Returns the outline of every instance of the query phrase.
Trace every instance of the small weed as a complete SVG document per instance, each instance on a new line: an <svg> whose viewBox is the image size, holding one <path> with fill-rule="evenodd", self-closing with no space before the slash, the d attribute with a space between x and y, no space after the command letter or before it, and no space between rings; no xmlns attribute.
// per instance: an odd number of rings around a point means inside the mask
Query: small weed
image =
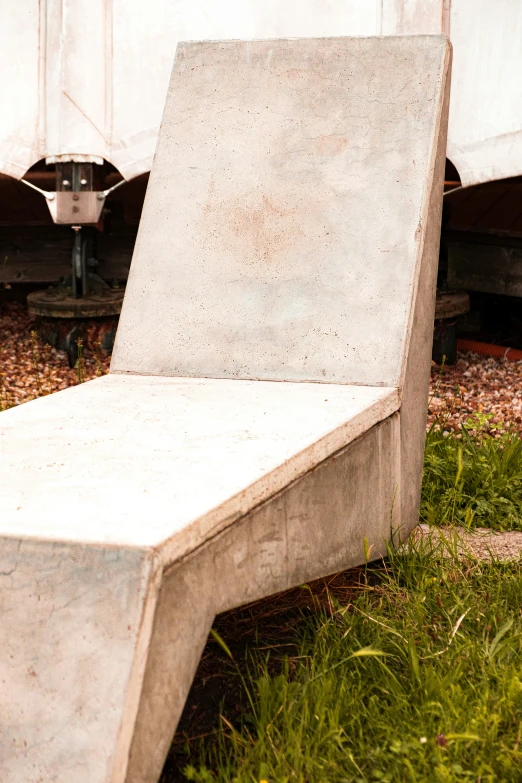
<svg viewBox="0 0 522 783"><path fill-rule="evenodd" d="M4 411L12 407L14 407L15 403L5 383L4 376L0 374L0 412Z"/></svg>
<svg viewBox="0 0 522 783"><path fill-rule="evenodd" d="M83 353L83 342L82 338L77 338L77 361L76 365L77 373L78 384L84 383L85 378L85 367Z"/></svg>
<svg viewBox="0 0 522 783"><path fill-rule="evenodd" d="M40 349L40 345L37 334L34 330L30 332L31 346L31 367L37 393L37 398L43 395L41 371L40 370L41 360Z"/></svg>
<svg viewBox="0 0 522 783"><path fill-rule="evenodd" d="M100 377L105 374L102 365L100 357L101 353L101 343L98 339L98 341L94 342L92 351L95 364L96 368L95 375L96 377Z"/></svg>

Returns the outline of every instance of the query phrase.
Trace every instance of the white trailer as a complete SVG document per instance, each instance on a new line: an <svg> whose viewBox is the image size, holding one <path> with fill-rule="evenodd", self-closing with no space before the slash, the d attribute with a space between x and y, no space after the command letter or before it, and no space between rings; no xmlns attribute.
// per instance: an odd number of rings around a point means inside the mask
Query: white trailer
<svg viewBox="0 0 522 783"><path fill-rule="evenodd" d="M0 172L19 179L38 161L100 163L107 159L127 181L150 170L177 41L200 39L305 37L447 33L453 43L454 57L448 152L464 186L522 174L522 93L518 85L522 69L522 5L519 0L309 0L79 0L0 0Z"/></svg>
<svg viewBox="0 0 522 783"><path fill-rule="evenodd" d="M0 223L7 227L0 231L0 285L63 282L68 295L31 293L28 304L33 315L56 317L116 315L121 309L122 291L117 288L127 277L147 175L150 171L177 42L186 40L434 34L447 33L453 45L453 69L447 157L456 169L448 166L448 189L460 190L448 198L453 223L449 229L466 229L450 240L448 230L443 237L443 271L453 288L522 296L522 260L509 249L491 250L488 237L480 250L476 230L469 247L467 214L483 213L483 192L473 186L522 175L522 98L518 74L522 72L522 3L518 0L264 0L43 0L0 0ZM45 195L54 223L75 227L74 233L52 226L41 195L37 197L18 181L25 181ZM132 180L130 184L105 203L109 190ZM114 216L118 211L126 216L114 229ZM109 292L106 281L115 280L116 289ZM477 276L477 247L481 272Z"/></svg>

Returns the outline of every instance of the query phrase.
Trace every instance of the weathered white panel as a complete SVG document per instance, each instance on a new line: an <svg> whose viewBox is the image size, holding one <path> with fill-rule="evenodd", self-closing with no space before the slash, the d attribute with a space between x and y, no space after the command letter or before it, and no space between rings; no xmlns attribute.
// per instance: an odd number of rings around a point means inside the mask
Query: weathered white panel
<svg viewBox="0 0 522 783"><path fill-rule="evenodd" d="M51 91L51 81L46 95L47 157L67 153L97 156L104 159L110 140L111 119L110 115L111 91L111 37L109 0L90 0L82 2L75 0L46 0L48 10L49 38L46 42L46 61L49 65L54 62L58 77L53 85L56 92Z"/></svg>
<svg viewBox="0 0 522 783"><path fill-rule="evenodd" d="M177 37L176 26L180 18L177 0L152 0L144 2L137 0L113 0L112 86L112 111L111 148L106 155L127 179L150 170L173 61Z"/></svg>
<svg viewBox="0 0 522 783"><path fill-rule="evenodd" d="M442 82L444 40L440 36L421 39L383 38L375 56L375 40L366 38L180 45L132 264L111 367L113 371L145 374L345 383L399 386L427 201L421 196L432 174L434 131Z"/></svg>
<svg viewBox="0 0 522 783"><path fill-rule="evenodd" d="M42 117L43 108L40 104L39 39L40 17L38 0L0 0L0 172L20 178L30 166L44 154L44 139L40 137L44 129L39 126L39 116ZM42 85L45 80L42 74Z"/></svg>
<svg viewBox="0 0 522 783"><path fill-rule="evenodd" d="M372 35L379 26L380 0L268 0L227 0L223 2L207 0L92 0L81 2L77 0L0 0L0 98L3 109L0 115L0 171L19 177L42 157L89 155L99 163L104 158L112 162L127 179L150 170L177 42L183 40L349 35Z"/></svg>
<svg viewBox="0 0 522 783"><path fill-rule="evenodd" d="M449 126L448 156L457 168L464 184L470 184L522 174L522 91L519 86L522 70L522 3L518 0L452 0L451 9L451 37L454 48L454 66L452 80L452 96Z"/></svg>
<svg viewBox="0 0 522 783"><path fill-rule="evenodd" d="M0 0L0 171L19 178L39 158L60 155L88 155L99 162L104 158L111 161L127 179L150 170L177 41L188 40L341 36L348 35L449 33L455 48L448 154L458 169L465 185L522 174L522 101L518 80L522 69L522 7L519 0L328 0L221 0L91 0L82 3L77 0Z"/></svg>
<svg viewBox="0 0 522 783"><path fill-rule="evenodd" d="M444 22L450 0L382 0L382 33L387 35L404 34L439 34L446 31Z"/></svg>

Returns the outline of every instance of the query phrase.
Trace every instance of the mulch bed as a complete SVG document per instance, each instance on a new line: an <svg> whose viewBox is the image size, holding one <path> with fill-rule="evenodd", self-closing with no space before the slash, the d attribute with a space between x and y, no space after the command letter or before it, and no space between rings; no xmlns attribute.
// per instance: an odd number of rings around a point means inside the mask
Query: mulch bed
<svg viewBox="0 0 522 783"><path fill-rule="evenodd" d="M28 315L25 307L17 303L7 303L0 308L0 410L76 385L79 381L79 376L86 380L92 379L108 372L110 359L99 350L94 351L85 349L81 368L70 369L66 352L58 351L43 343L37 333L37 321Z"/></svg>

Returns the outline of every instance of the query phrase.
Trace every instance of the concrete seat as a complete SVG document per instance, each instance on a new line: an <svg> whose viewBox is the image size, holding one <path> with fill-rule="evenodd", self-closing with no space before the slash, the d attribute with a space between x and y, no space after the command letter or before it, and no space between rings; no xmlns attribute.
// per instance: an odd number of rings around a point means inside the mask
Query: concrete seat
<svg viewBox="0 0 522 783"><path fill-rule="evenodd" d="M215 613L365 561L365 551L380 557L392 532L407 532L417 520L426 414L447 120L449 46L442 37L194 43L179 45L109 376L0 414L0 778L3 783L156 783Z"/></svg>
<svg viewBox="0 0 522 783"><path fill-rule="evenodd" d="M110 375L71 390L40 399L36 404L10 410L2 418L3 480L0 492L3 533L15 536L22 531L26 537L132 547L169 546L169 558L180 558L226 527L230 519L247 513L399 409L397 389L359 386L306 384Z"/></svg>

